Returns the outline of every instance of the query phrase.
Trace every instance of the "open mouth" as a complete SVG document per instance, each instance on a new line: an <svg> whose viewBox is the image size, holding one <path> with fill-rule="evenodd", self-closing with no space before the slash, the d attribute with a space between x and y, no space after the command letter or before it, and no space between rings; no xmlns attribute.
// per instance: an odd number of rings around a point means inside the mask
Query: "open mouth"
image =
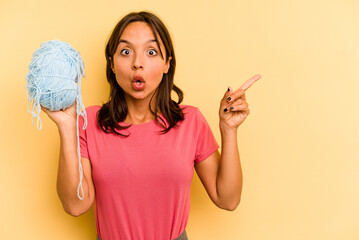
<svg viewBox="0 0 359 240"><path fill-rule="evenodd" d="M132 78L134 83L135 82L138 84L144 83L145 82L143 77L140 75L136 75Z"/></svg>
<svg viewBox="0 0 359 240"><path fill-rule="evenodd" d="M145 82L142 76L138 75L136 76L134 76L132 82L132 86L134 90L140 91L144 89L145 87Z"/></svg>

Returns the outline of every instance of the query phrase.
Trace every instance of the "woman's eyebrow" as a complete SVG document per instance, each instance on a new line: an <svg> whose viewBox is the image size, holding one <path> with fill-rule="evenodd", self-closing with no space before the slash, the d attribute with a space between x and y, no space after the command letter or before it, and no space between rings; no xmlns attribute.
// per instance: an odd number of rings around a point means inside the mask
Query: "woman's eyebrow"
<svg viewBox="0 0 359 240"><path fill-rule="evenodd" d="M119 41L119 45L121 42L126 43L130 45L134 45L132 43L124 39L120 39ZM149 40L145 43L156 42L156 40L154 39L150 39L152 40Z"/></svg>
<svg viewBox="0 0 359 240"><path fill-rule="evenodd" d="M119 45L121 42L126 43L130 45L131 45L133 44L128 41L124 39L120 39L119 41Z"/></svg>

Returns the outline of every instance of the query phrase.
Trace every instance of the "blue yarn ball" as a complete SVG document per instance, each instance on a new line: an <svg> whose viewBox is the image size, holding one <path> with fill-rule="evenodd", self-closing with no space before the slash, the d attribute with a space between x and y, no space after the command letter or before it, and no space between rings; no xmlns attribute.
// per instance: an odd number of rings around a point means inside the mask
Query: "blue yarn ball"
<svg viewBox="0 0 359 240"><path fill-rule="evenodd" d="M69 107L75 103L77 97L80 93L80 88L77 84L81 79L81 75L84 75L84 66L83 61L79 53L71 47L71 45L65 42L57 40L53 40L41 44L39 49L35 51L32 57L32 60L29 66L29 71L26 77L28 83L27 88L29 100L32 100L53 111L63 110Z"/></svg>
<svg viewBox="0 0 359 240"><path fill-rule="evenodd" d="M57 40L52 40L41 44L39 48L33 54L31 63L29 65L29 71L26 77L27 83L26 87L28 99L28 110L32 115L32 122L34 117L38 117L37 126L40 131L42 127L42 122L39 115L41 110L41 105L53 111L63 110L73 105L76 100L77 122L77 151L79 162L79 168L80 182L77 191L79 199L84 200L84 193L82 185L83 171L81 161L79 137L79 129L78 119L80 115L84 118L83 130L87 127L87 120L85 108L82 102L81 93L81 75L85 77L84 72L84 63L79 53L71 47L68 43ZM30 102L34 103L30 112Z"/></svg>

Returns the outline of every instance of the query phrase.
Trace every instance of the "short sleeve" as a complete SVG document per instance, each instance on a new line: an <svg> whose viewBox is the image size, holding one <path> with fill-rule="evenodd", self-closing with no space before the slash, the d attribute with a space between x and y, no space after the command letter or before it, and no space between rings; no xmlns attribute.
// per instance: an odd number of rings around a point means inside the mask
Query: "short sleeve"
<svg viewBox="0 0 359 240"><path fill-rule="evenodd" d="M83 130L84 120L82 116L79 116L79 135L80 147L80 151L81 157L88 158L89 158L87 143L87 133L86 131L87 129ZM86 127L88 128L88 126Z"/></svg>
<svg viewBox="0 0 359 240"><path fill-rule="evenodd" d="M194 129L195 127L195 138L196 146L195 159L194 164L198 163L206 159L216 151L219 147L218 143L217 143L208 123L203 115L200 111L199 109L196 109L195 115L196 113L195 120L196 118Z"/></svg>

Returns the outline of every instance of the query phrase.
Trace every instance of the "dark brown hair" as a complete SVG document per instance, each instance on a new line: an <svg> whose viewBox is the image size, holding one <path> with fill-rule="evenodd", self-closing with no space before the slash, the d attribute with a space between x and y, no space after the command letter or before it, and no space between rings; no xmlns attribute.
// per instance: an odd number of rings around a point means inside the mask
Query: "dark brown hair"
<svg viewBox="0 0 359 240"><path fill-rule="evenodd" d="M164 57L160 47L160 43L157 36L159 36L165 48L166 63L170 58L170 67L167 73L163 75L161 82L151 98L149 106L150 110L155 117L155 122L163 127L162 134L167 133L171 128L176 126L178 122L184 120L184 115L182 110L179 105L183 99L183 92L173 83L176 64L176 60L173 46L169 32L163 22L156 16L149 12L142 11L140 12L132 12L123 17L115 27L106 45L105 53L107 62L106 71L107 79L110 85L110 94L108 102L103 104L97 115L97 121L102 130L107 133L115 133L122 136L127 136L116 131L128 128L129 126L122 126L118 124L126 119L128 112L127 104L124 95L124 90L120 87L112 70L113 58L118 46L120 38L124 30L130 23L138 21L147 23L151 27L162 58ZM172 100L171 93L172 89L178 96L178 102ZM163 114L169 125L158 115L159 111ZM155 108L151 109L151 102L155 100Z"/></svg>

